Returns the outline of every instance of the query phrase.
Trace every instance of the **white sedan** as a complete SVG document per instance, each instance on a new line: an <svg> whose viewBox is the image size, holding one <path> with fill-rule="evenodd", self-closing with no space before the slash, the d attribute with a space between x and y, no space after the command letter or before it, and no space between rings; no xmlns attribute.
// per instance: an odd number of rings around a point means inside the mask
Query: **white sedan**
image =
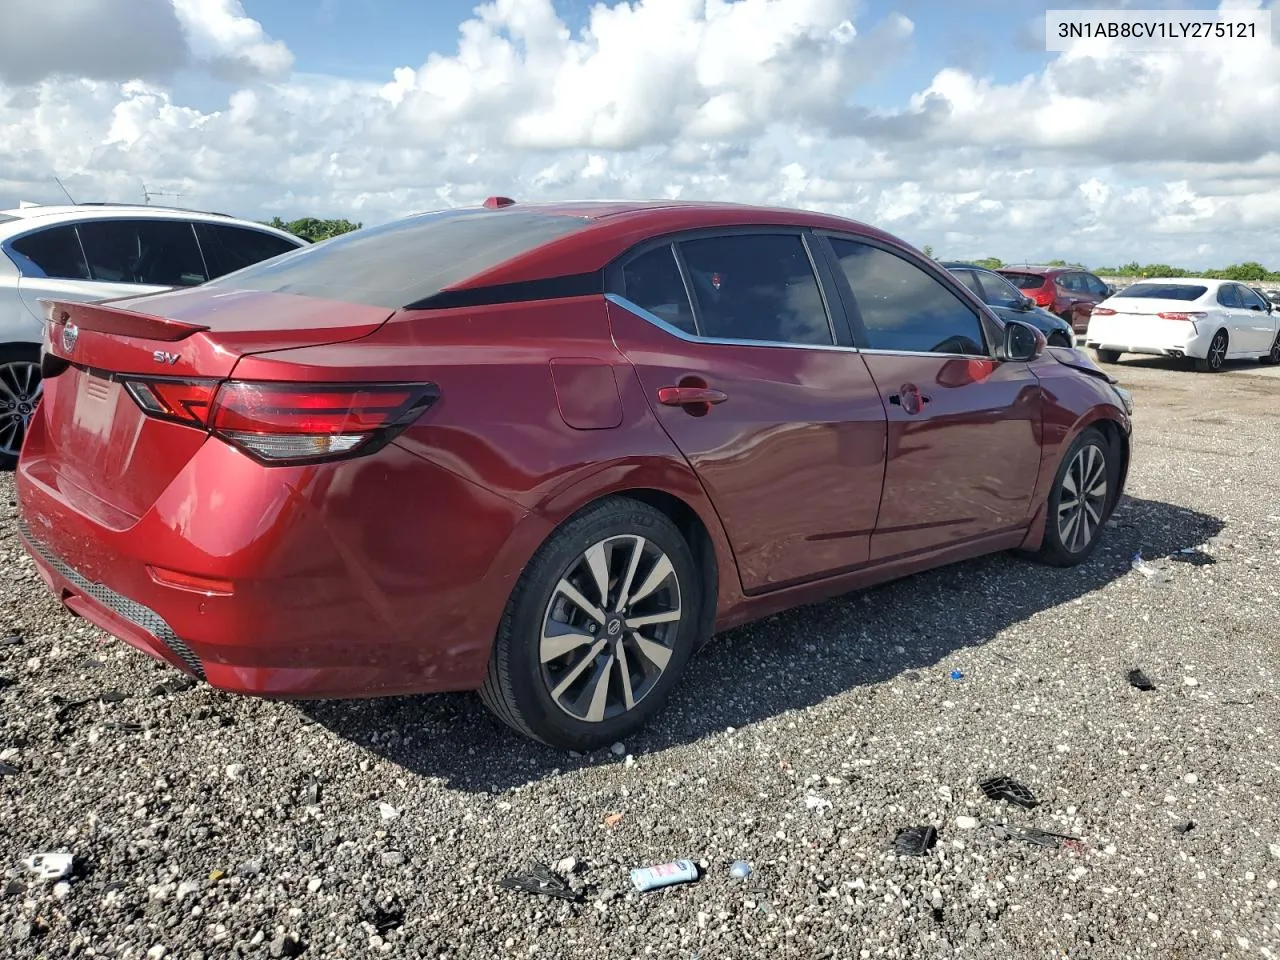
<svg viewBox="0 0 1280 960"><path fill-rule="evenodd" d="M1197 278L1146 279L1122 290L1093 308L1085 343L1094 350L1100 363L1114 363L1125 353L1192 358L1200 371L1217 372L1230 359L1258 359L1265 363L1280 364L1280 316L1273 305L1244 284L1232 281Z"/></svg>

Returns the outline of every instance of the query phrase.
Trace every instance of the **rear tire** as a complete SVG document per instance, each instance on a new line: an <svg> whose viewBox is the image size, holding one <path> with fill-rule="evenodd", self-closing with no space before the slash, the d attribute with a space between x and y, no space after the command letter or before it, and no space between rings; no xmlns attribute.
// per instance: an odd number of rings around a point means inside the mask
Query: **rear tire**
<svg viewBox="0 0 1280 960"><path fill-rule="evenodd" d="M588 752L638 732L664 705L700 639L702 616L701 582L691 549L673 522L658 510L626 497L614 495L588 508L559 527L531 559L510 597L497 634L481 696L494 715L518 732L556 748Z"/></svg>
<svg viewBox="0 0 1280 960"><path fill-rule="evenodd" d="M1207 373L1217 373L1221 371L1225 362L1226 354L1229 344L1228 333L1224 330L1219 330L1214 336L1208 349L1206 359L1195 358L1195 366L1197 371Z"/></svg>
<svg viewBox="0 0 1280 960"><path fill-rule="evenodd" d="M1280 333L1278 333L1272 345L1269 353L1260 358L1260 362L1265 365L1280 365Z"/></svg>
<svg viewBox="0 0 1280 960"><path fill-rule="evenodd" d="M1098 428L1088 427L1079 435L1062 458L1049 494L1045 531L1041 547L1033 556L1037 561L1059 567L1071 567L1086 561L1096 548L1116 498L1115 491L1119 476L1119 458L1113 446Z"/></svg>
<svg viewBox="0 0 1280 960"><path fill-rule="evenodd" d="M1098 362L1104 364L1114 364L1118 362L1121 355L1120 351L1116 350L1098 349L1094 351Z"/></svg>
<svg viewBox="0 0 1280 960"><path fill-rule="evenodd" d="M0 470L10 470L15 467L33 410L42 392L42 381L40 373L40 348L34 345L14 344L0 348Z"/></svg>

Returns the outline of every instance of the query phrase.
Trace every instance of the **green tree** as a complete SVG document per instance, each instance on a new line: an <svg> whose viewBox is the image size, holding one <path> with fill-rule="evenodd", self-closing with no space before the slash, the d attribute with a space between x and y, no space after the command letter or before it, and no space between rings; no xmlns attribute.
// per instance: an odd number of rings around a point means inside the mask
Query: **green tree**
<svg viewBox="0 0 1280 960"><path fill-rule="evenodd" d="M987 269L994 270L1001 269L1004 265L1000 259L993 257L986 257L971 261L976 265Z"/></svg>
<svg viewBox="0 0 1280 960"><path fill-rule="evenodd" d="M926 257L933 258L934 254L933 249L931 245L926 244L922 251Z"/></svg>
<svg viewBox="0 0 1280 960"><path fill-rule="evenodd" d="M277 216L267 222L269 226L283 230L314 243L362 228L362 223L354 223L345 219L321 219L313 217L305 217L287 222Z"/></svg>

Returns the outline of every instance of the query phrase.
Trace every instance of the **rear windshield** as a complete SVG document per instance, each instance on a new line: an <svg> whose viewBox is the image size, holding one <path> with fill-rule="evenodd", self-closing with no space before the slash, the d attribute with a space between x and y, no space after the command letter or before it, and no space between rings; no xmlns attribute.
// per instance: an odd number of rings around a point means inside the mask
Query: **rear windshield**
<svg viewBox="0 0 1280 960"><path fill-rule="evenodd" d="M209 282L206 287L293 294L395 309L424 300L451 286L586 226L585 218L506 210L456 209L417 215L375 227L363 228L245 268Z"/></svg>
<svg viewBox="0 0 1280 960"><path fill-rule="evenodd" d="M1026 273L1013 273L1000 270L1000 274L1012 282L1019 288L1024 290L1039 288L1045 284L1045 278L1043 275Z"/></svg>
<svg viewBox="0 0 1280 960"><path fill-rule="evenodd" d="M1116 297L1130 299L1159 299L1185 301L1189 302L1197 300L1207 292L1207 287L1203 286L1183 284L1137 283L1118 291Z"/></svg>

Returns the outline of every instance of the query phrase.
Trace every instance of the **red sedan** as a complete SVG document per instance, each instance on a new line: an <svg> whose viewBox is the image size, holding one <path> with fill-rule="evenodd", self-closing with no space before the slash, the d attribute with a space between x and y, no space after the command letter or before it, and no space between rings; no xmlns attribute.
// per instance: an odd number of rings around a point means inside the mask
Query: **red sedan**
<svg viewBox="0 0 1280 960"><path fill-rule="evenodd" d="M1049 347L1032 326L1002 322L942 268L892 237L859 223L808 212L690 203L572 203L527 206L496 199L483 208L429 213L349 234L192 288L96 304L51 302L42 359L45 388L17 468L22 536L45 581L70 610L148 653L227 691L282 697L350 697L477 689L500 718L523 733L563 748L589 749L635 732L666 700L694 650L715 631L881 581L990 552L1017 549L1066 567L1090 556L1123 487L1129 462L1129 397L1078 351Z"/></svg>

